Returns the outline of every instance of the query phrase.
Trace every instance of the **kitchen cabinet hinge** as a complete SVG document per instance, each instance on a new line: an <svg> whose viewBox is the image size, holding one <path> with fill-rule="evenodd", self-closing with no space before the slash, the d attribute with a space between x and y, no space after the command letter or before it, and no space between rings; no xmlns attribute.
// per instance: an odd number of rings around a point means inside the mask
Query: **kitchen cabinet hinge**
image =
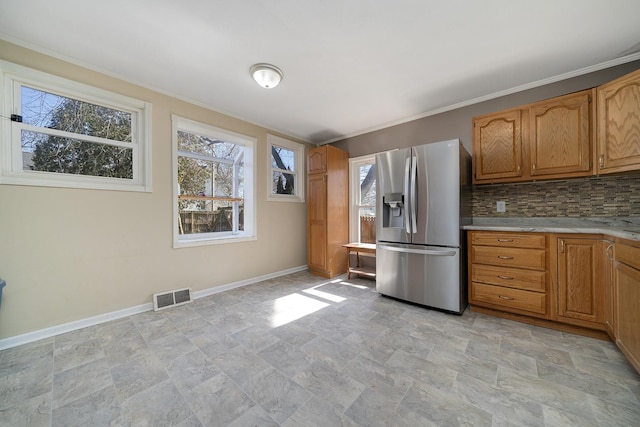
<svg viewBox="0 0 640 427"><path fill-rule="evenodd" d="M592 96L589 95L588 98L588 102L591 103L592 103Z"/></svg>

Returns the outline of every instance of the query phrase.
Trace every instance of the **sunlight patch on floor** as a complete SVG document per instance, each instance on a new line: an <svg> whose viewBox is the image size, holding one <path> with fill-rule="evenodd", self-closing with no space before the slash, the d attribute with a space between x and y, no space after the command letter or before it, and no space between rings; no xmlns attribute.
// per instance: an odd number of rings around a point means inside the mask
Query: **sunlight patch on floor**
<svg viewBox="0 0 640 427"><path fill-rule="evenodd" d="M341 302L346 300L346 298L342 297L326 292L318 290L314 287L309 289L303 290L303 292L326 300L334 302Z"/></svg>
<svg viewBox="0 0 640 427"><path fill-rule="evenodd" d="M273 305L273 313L270 322L272 327L278 327L296 320L329 306L329 304L297 293L294 293L274 300Z"/></svg>
<svg viewBox="0 0 640 427"><path fill-rule="evenodd" d="M360 289L368 289L368 287L366 286L353 284L348 282L343 281L339 283L341 284L341 285L353 287Z"/></svg>

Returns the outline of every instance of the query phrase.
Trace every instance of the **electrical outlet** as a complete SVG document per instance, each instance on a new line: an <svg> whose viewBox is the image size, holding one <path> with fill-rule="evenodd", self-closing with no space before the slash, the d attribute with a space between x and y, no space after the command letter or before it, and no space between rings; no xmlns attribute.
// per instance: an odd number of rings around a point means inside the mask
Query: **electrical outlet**
<svg viewBox="0 0 640 427"><path fill-rule="evenodd" d="M506 205L505 201L497 201L496 204L496 209L498 213L502 213L506 212Z"/></svg>

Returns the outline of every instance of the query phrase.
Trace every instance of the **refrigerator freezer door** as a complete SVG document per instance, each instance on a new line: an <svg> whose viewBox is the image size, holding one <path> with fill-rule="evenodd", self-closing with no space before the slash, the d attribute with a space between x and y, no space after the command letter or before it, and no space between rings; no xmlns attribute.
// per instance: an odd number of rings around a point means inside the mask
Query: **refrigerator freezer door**
<svg viewBox="0 0 640 427"><path fill-rule="evenodd" d="M413 236L412 243L418 244L459 247L460 245L460 143L458 139L419 146L413 148L417 160L416 197L412 202L416 204L416 224L417 228Z"/></svg>
<svg viewBox="0 0 640 427"><path fill-rule="evenodd" d="M462 313L466 307L466 290L462 289L460 278L460 249L398 244L384 244L378 243L376 257L376 291L382 294L404 300L456 313Z"/></svg>
<svg viewBox="0 0 640 427"><path fill-rule="evenodd" d="M410 203L408 192L410 188L408 177L410 170L411 149L407 148L384 153L380 153L376 157L377 178L376 187L377 200L376 239L380 241L409 243L411 240L409 215Z"/></svg>

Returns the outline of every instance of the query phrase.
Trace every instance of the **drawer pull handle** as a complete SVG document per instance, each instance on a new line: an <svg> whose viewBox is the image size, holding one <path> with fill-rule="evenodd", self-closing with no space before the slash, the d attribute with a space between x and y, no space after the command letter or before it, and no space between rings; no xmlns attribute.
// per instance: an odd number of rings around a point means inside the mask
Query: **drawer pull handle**
<svg viewBox="0 0 640 427"><path fill-rule="evenodd" d="M498 256L499 259L505 259L505 260L509 259L513 259L513 256Z"/></svg>
<svg viewBox="0 0 640 427"><path fill-rule="evenodd" d="M512 242L515 240L511 239L497 239L498 242Z"/></svg>
<svg viewBox="0 0 640 427"><path fill-rule="evenodd" d="M515 279L513 277L498 275L497 277L504 280L511 280Z"/></svg>
<svg viewBox="0 0 640 427"><path fill-rule="evenodd" d="M514 300L515 298L502 295L499 295L499 298L505 300Z"/></svg>

